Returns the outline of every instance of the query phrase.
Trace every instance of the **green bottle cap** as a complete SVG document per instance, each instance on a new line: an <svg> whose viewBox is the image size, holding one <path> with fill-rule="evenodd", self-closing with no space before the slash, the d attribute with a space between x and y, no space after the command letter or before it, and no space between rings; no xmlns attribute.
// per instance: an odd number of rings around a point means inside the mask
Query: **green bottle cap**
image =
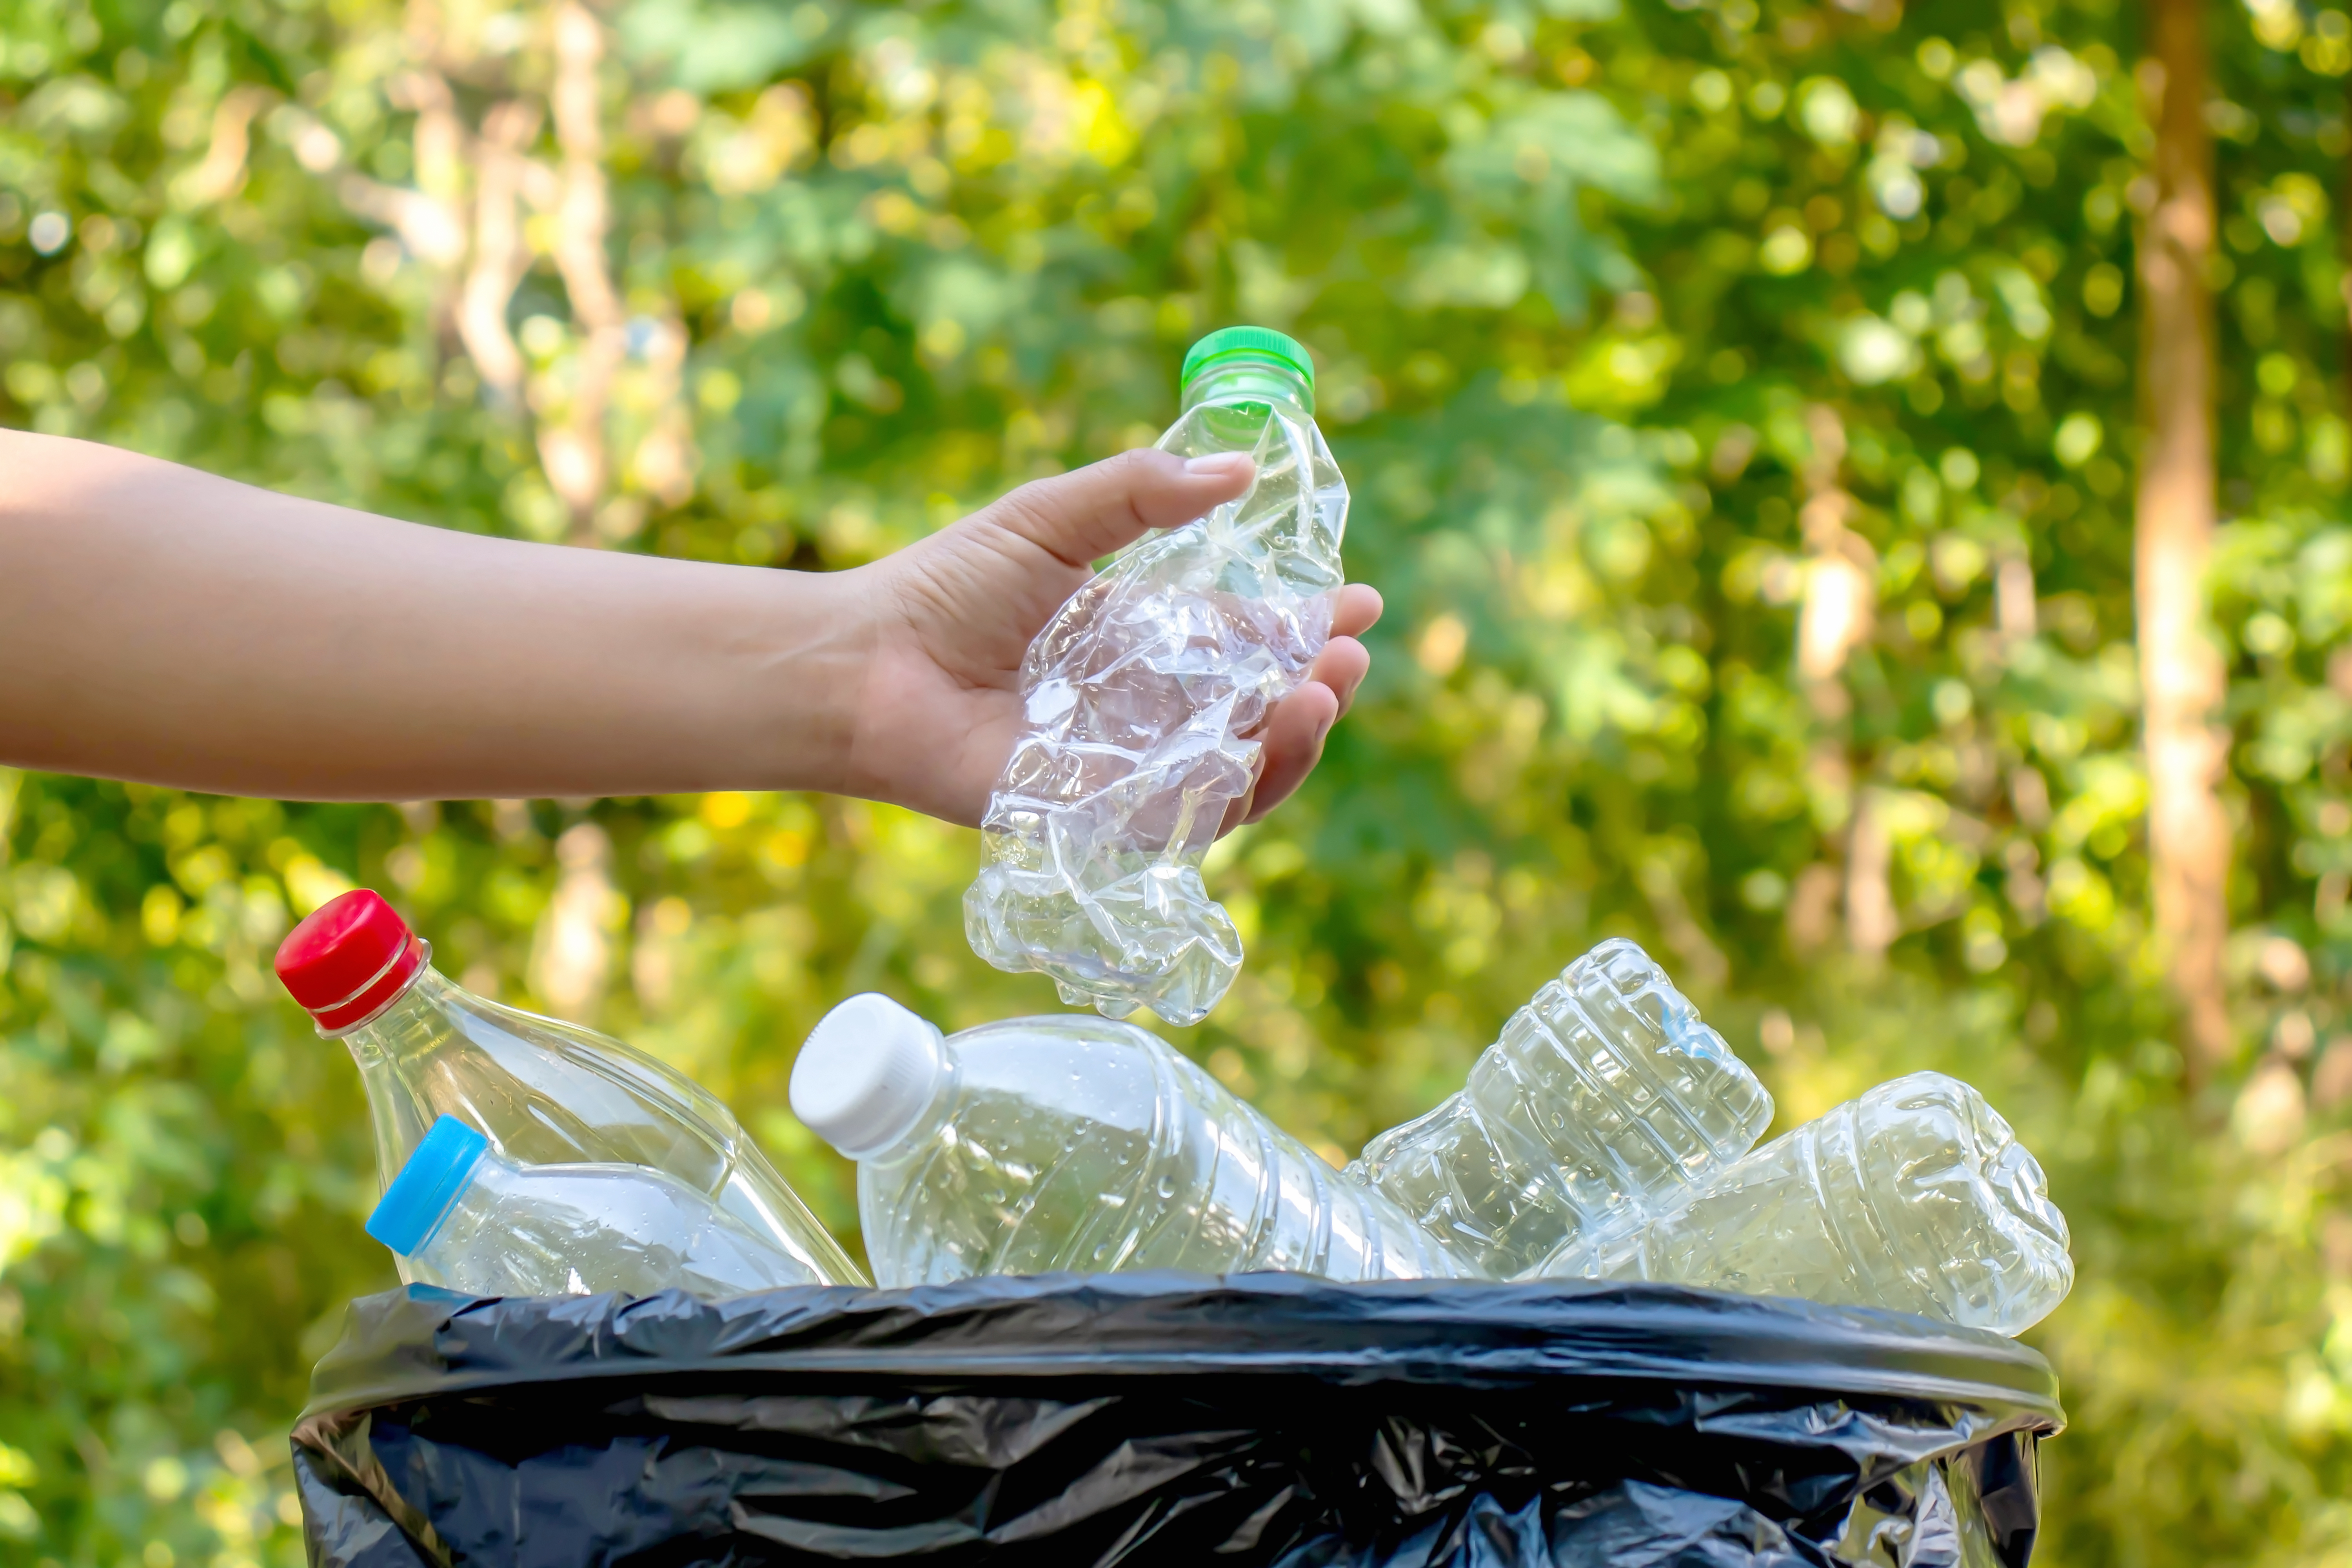
<svg viewBox="0 0 2352 1568"><path fill-rule="evenodd" d="M1180 392L1211 366L1240 359L1252 359L1277 363L1302 375L1311 392L1315 381L1312 359L1299 343L1281 332L1255 326L1235 326L1218 329L1199 340L1186 355L1180 376Z"/></svg>

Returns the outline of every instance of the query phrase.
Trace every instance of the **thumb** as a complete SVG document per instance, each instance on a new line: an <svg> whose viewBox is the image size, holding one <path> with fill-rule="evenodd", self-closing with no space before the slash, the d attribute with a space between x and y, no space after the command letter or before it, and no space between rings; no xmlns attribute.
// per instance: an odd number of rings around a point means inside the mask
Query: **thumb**
<svg viewBox="0 0 2352 1568"><path fill-rule="evenodd" d="M1159 449L1138 448L1075 471L1024 485L985 509L981 516L1044 549L1070 567L1084 569L1151 530L1181 526L1246 493L1255 477L1255 465L1245 454L1220 454L1186 460Z"/></svg>

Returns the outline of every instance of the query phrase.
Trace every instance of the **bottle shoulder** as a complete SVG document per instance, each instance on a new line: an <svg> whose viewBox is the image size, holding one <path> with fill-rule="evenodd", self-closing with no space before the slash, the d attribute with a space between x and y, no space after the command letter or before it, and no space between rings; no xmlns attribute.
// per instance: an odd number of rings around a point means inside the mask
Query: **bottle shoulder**
<svg viewBox="0 0 2352 1568"><path fill-rule="evenodd" d="M1309 456L1318 449L1328 454L1328 446L1312 413L1295 401L1276 397L1197 402L1184 411L1154 444L1160 448L1185 457L1235 452L1261 455L1270 444L1296 449Z"/></svg>
<svg viewBox="0 0 2352 1568"><path fill-rule="evenodd" d="M1157 1094L1156 1061L1171 1048L1135 1026L1100 1018L1073 1015L1017 1019L967 1030L948 1039L946 1048L961 1095L990 1095L1028 1103L1040 1110L1109 1126L1133 1128Z"/></svg>
<svg viewBox="0 0 2352 1568"><path fill-rule="evenodd" d="M606 1035L484 998L445 982L404 998L400 1006L347 1038L365 1071L383 1081L382 1099L415 1102L425 1111L458 1113L488 1135L499 1149L529 1164L606 1160L635 1161L719 1182L738 1162L746 1142L740 1124L723 1103L664 1062Z"/></svg>
<svg viewBox="0 0 2352 1568"><path fill-rule="evenodd" d="M457 1028L477 1043L494 1038L520 1042L604 1077L634 1092L656 1096L732 1137L740 1130L726 1103L676 1068L640 1048L597 1030L463 992L453 999Z"/></svg>
<svg viewBox="0 0 2352 1568"><path fill-rule="evenodd" d="M1036 1176L1055 1162L1091 1146L1169 1150L1187 1142L1202 1122L1248 1116L1215 1080L1169 1044L1137 1026L1091 1016L1071 1015L1011 1019L948 1036L943 1047L949 1071L933 1108L898 1146L860 1164L872 1174L875 1192L930 1179L941 1160Z"/></svg>

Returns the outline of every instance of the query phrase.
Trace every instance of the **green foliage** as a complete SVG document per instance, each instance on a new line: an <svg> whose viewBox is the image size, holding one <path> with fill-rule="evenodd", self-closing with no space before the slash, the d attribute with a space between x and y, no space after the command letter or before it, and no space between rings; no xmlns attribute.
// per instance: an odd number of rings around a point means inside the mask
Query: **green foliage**
<svg viewBox="0 0 2352 1568"><path fill-rule="evenodd" d="M2034 1340L2059 1363L2075 1426L2045 1452L2050 1560L2124 1563L2317 1561L2352 1544L2352 1220L2339 1190L2352 1091L2352 654L2336 198L2352 26L2337 8L2217 7L2225 532L2213 597L2233 666L2234 978L2243 1061L2192 1101L2149 950L2131 602L2132 226L2147 141L2130 16L2105 0L1674 4L1034 0L904 8L637 0L611 15L601 77L613 275L629 325L604 430L614 476L587 531L608 547L807 570L868 560L1022 480L1148 439L1171 417L1175 362L1196 332L1237 319L1294 329L1317 350L1324 423L1356 489L1350 569L1390 596L1371 684L1300 800L1218 848L1210 873L1251 944L1249 969L1186 1048L1334 1158L1450 1090L1506 1012L1592 940L1622 931L1656 948L1800 1121L1880 1078L1934 1064L1982 1084L2043 1156L2075 1230L2081 1285ZM973 838L894 810L785 796L322 809L0 774L0 1555L70 1564L295 1562L281 1435L345 1298L392 1278L357 1228L373 1190L353 1075L277 992L266 957L290 919L352 881L392 892L469 986L594 1018L730 1096L821 1213L856 1244L848 1175L782 1109L793 1044L831 1000L880 986L952 1028L1055 1005L1044 982L987 970L960 937ZM542 455L587 382L595 345L557 263L561 214L526 179L516 396L499 394L460 306L481 157L450 157L416 72L439 74L469 135L501 101L542 105L555 70L546 9L374 0L16 0L0 40L0 422L108 440L259 482L448 526L551 539L575 531ZM542 115L520 151L551 172L562 152Z"/></svg>

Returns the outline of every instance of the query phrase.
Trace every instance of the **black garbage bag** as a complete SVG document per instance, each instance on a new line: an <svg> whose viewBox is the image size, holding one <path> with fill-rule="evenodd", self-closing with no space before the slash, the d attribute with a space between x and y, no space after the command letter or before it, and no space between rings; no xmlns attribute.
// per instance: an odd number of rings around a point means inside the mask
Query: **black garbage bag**
<svg viewBox="0 0 2352 1568"><path fill-rule="evenodd" d="M293 1447L311 1561L321 1568L840 1563L1278 1565L1282 1568L1549 1568L1866 1564L1900 1568L2024 1568L2037 1531L2037 1441L2063 1424L2048 1363L2013 1342L1906 1316L1663 1287L1416 1283L1342 1286L1297 1276L1137 1275L986 1280L905 1291L804 1287L709 1304L681 1296L478 1300L419 1286L356 1301L342 1342L320 1364Z"/></svg>

